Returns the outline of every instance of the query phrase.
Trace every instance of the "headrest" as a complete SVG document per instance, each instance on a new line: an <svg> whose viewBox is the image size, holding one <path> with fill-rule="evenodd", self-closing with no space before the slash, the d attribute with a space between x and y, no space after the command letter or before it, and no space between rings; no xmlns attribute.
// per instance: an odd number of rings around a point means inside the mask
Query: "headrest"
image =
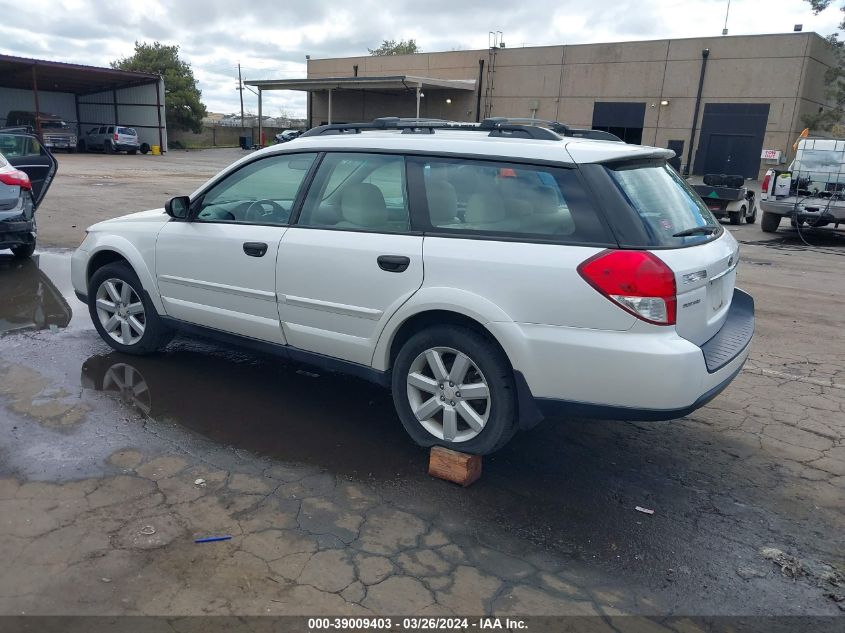
<svg viewBox="0 0 845 633"><path fill-rule="evenodd" d="M372 184L364 183L348 186L343 193L341 203L341 212L345 221L365 227L385 226L388 221L388 214L384 198L379 188Z"/></svg>
<svg viewBox="0 0 845 633"><path fill-rule="evenodd" d="M429 211L432 223L436 225L448 223L454 223L457 215L457 197L454 186L450 183L442 179L438 179L427 183L426 188Z"/></svg>
<svg viewBox="0 0 845 633"><path fill-rule="evenodd" d="M475 193L469 199L465 213L465 222L472 224L480 224L498 222L505 219L505 210L501 198L493 193Z"/></svg>

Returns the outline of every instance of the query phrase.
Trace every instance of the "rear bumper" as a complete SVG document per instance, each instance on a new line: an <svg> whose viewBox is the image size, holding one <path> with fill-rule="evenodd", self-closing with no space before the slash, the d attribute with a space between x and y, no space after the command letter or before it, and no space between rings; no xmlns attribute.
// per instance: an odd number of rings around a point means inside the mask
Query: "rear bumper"
<svg viewBox="0 0 845 633"><path fill-rule="evenodd" d="M518 382L524 379L520 402L520 411L537 410L547 416L570 416L630 420L664 420L682 417L704 405L721 392L738 374L747 358L754 329L754 304L750 296L737 289L725 324L711 340L700 347L681 337L672 329L653 327L644 332L630 331L614 332L538 325L493 323L488 325L505 348L518 375Z"/></svg>
<svg viewBox="0 0 845 633"><path fill-rule="evenodd" d="M23 244L27 244L35 241L35 222L32 220L26 220L21 214L20 218L12 218L0 221L0 248L6 248Z"/></svg>
<svg viewBox="0 0 845 633"><path fill-rule="evenodd" d="M787 217L796 217L811 222L822 220L837 222L845 222L845 206L838 204L828 204L828 201L807 201L797 209L794 201L788 202L769 199L760 203L761 211ZM807 210L807 206L815 210Z"/></svg>

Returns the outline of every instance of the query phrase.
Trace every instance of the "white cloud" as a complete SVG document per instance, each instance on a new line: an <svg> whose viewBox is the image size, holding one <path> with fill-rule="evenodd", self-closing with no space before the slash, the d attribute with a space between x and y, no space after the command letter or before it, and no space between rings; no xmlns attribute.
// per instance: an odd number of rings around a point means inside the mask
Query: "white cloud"
<svg viewBox="0 0 845 633"><path fill-rule="evenodd" d="M463 0L393 1L361 0L341 2L337 0L254 0L238 3L227 0L67 0L59 4L52 0L0 0L0 53L102 66L132 53L134 41L159 41L180 45L182 57L192 65L209 111L232 112L238 110L237 65L240 61L245 79L292 78L306 76L305 54L318 58L364 54L387 38L415 38L424 51L486 48L488 31L502 30L507 46L565 44L719 35L724 25L727 0L558 0L552 4L545 0ZM825 35L834 31L842 15L836 4L816 17L805 0L732 0L728 27L731 35L789 32L795 23ZM304 93L277 92L266 94L265 112L275 116L283 109L293 114L305 115ZM257 97L244 91L245 108L256 111Z"/></svg>

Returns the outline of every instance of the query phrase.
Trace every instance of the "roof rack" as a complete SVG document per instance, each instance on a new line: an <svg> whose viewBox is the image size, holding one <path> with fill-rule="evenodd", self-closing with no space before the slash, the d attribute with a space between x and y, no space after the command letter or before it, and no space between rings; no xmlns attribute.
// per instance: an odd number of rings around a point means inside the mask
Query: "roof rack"
<svg viewBox="0 0 845 633"><path fill-rule="evenodd" d="M438 119L383 117L366 123L333 124L318 126L303 133L301 137L344 134L358 134L368 130L399 129L404 134L434 134L437 129L461 130L486 132L488 136L505 138L516 137L544 140L561 140L560 132L535 125L526 125L521 121L534 121L530 119L512 120L501 118L487 118L479 124L458 122ZM566 127L559 123L561 131Z"/></svg>
<svg viewBox="0 0 845 633"><path fill-rule="evenodd" d="M547 128L559 135L568 137L623 142L621 138L609 132L598 130L573 128L561 122L548 120L527 118L494 117L486 119L480 123L481 127L487 127L512 125L531 126L543 128Z"/></svg>

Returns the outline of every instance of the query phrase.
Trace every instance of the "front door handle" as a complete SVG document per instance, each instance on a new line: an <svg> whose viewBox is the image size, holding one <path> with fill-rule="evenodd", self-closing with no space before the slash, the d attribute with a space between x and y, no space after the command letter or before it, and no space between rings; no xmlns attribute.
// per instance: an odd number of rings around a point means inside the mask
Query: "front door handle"
<svg viewBox="0 0 845 633"><path fill-rule="evenodd" d="M260 257L264 256L267 251L268 247L267 243L255 242L247 242L243 244L243 250L246 255L253 257Z"/></svg>
<svg viewBox="0 0 845 633"><path fill-rule="evenodd" d="M410 258L405 256L387 255L382 255L377 258L377 262L380 268L388 272L393 272L400 273L405 271L410 265Z"/></svg>

